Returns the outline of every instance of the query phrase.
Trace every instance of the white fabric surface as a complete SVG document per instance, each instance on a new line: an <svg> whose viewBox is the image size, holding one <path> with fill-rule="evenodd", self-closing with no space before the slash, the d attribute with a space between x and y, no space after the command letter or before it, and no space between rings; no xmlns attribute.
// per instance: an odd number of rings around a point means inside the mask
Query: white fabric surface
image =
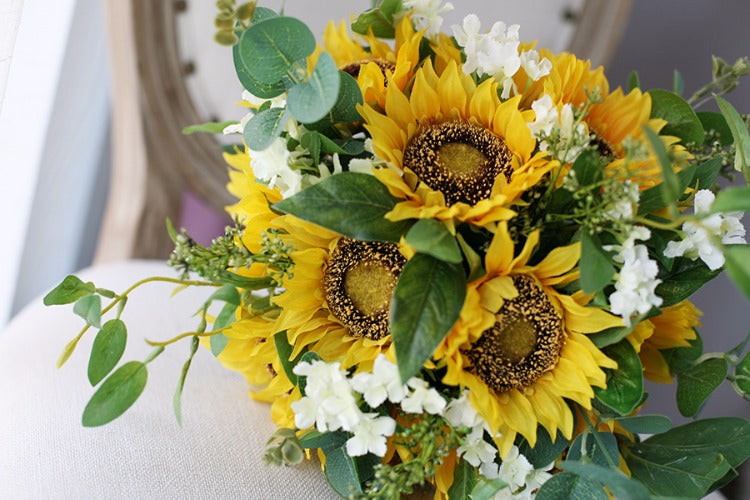
<svg viewBox="0 0 750 500"><path fill-rule="evenodd" d="M247 385L241 375L225 370L202 346L195 357L183 392L183 428L179 427L172 411L172 398L182 365L190 352L187 340L171 346L149 365L149 380L141 397L123 416L103 427L83 428L80 415L93 391L86 378L88 355L96 331L87 332L67 364L57 371L55 362L64 345L78 333L83 324L69 306L43 307L40 298L25 308L0 335L0 499L35 498L131 498L314 499L336 498L326 484L316 460L291 469L265 466L261 459L265 443L275 429L268 405L249 400ZM173 284L152 283L132 293L122 317L128 327L128 346L122 361L143 360L152 349L142 341L143 337L164 340L195 328L197 321L191 315L212 290L191 288L170 299ZM138 279L151 275L174 276L174 272L158 262L135 261L90 268L78 273L81 278L120 292Z"/></svg>

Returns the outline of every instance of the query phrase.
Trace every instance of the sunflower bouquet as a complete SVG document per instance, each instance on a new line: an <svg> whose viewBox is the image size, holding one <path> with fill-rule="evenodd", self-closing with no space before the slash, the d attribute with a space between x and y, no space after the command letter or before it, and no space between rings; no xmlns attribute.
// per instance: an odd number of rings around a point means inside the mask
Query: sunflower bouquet
<svg viewBox="0 0 750 500"><path fill-rule="evenodd" d="M248 113L241 121L221 124L224 134L242 134L242 143L226 149L234 224L207 248L169 226L176 247L169 261L182 275L174 283L217 288L204 304L198 329L173 339L192 338L191 355L182 373L174 405L179 419L181 393L190 362L202 341L226 367L244 373L257 400L267 401L279 430L270 438L264 459L271 464L295 464L317 455L332 489L343 497L388 498L428 490L438 498L698 498L732 480L750 453L750 421L738 418L703 419L675 428L666 416L649 414L644 379L676 384L676 403L681 415L695 417L710 394L726 379L743 399L750 399L750 361L744 343L725 353L702 353L698 310L687 299L722 270L750 297L750 252L740 218L750 207L750 187L719 188L717 179L741 174L750 183L750 137L746 120L723 97L750 68L745 58L732 65L715 58L713 81L686 100L679 89L642 91L635 73L627 90L611 88L602 70L568 53L556 54L519 40L519 26L496 23L484 30L477 16L469 15L447 35L440 32L441 12L453 6L435 1L385 0L350 23L328 24L321 47L303 22L255 5L220 0L216 40L231 46ZM74 310L100 331L93 347L88 377L99 387L84 410L83 425L102 425L123 413L144 389L146 366L172 341L160 342L147 360L118 365L125 326L118 316L100 325L102 314L123 307L132 288L120 295L70 276L44 299L47 304L75 303ZM721 113L693 111L713 95ZM61 364L74 349L80 335L66 347Z"/></svg>

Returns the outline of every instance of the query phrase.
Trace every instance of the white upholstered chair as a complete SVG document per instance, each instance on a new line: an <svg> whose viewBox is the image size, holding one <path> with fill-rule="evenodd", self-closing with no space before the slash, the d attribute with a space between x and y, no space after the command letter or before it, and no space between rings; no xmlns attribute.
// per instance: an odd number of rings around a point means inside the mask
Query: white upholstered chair
<svg viewBox="0 0 750 500"><path fill-rule="evenodd" d="M273 431L268 406L251 401L243 378L220 367L206 350L199 351L187 379L184 395L184 427L179 427L171 413L172 394L188 348L179 344L170 348L151 364L147 390L126 414L107 426L87 430L80 425L82 411L93 390L86 387L86 364L93 335L83 341L63 369L55 370L57 355L82 325L67 307L44 308L39 299L24 309L0 335L0 498L327 498L332 497L314 461L294 470L266 468L261 461L263 445ZM226 174L216 139L203 135L182 136L181 127L213 118L232 119L242 114L230 105L241 96L225 49L211 46L213 2L129 0L105 0L113 94L113 164L109 200L102 228L96 265L79 274L102 287L119 290L148 275L171 275L164 263L133 258L165 258L170 250L163 220L168 216L177 221L183 192L192 191L218 210L230 201L224 189ZM542 45L558 50L569 48L602 64L611 54L626 23L630 0L596 0L504 1L489 0L482 2L454 2L458 10L445 24L456 23L469 9L477 12L487 24L497 19L520 23L524 39L539 38ZM191 315L205 298L205 290L188 290L169 300L170 285L149 285L133 295L123 316L129 328L129 346L124 359L143 359L149 350L141 338L165 339L195 326ZM321 33L326 18L344 18L340 2L317 2L313 13L305 1L288 0L285 12L305 18L314 13L313 29ZM353 10L366 8L370 2L362 0L345 4Z"/></svg>

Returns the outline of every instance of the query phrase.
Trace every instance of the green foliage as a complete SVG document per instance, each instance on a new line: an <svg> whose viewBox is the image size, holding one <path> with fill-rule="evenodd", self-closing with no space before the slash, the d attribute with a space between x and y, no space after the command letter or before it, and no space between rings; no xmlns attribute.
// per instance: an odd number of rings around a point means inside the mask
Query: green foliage
<svg viewBox="0 0 750 500"><path fill-rule="evenodd" d="M588 186L596 184L602 180L603 170L602 160L599 154L596 150L584 150L579 156L573 164L572 169L575 173L576 179L580 186Z"/></svg>
<svg viewBox="0 0 750 500"><path fill-rule="evenodd" d="M555 475L543 484L535 496L536 500L557 500L565 498L571 500L608 500L608 496L599 482L568 472L562 472Z"/></svg>
<svg viewBox="0 0 750 500"><path fill-rule="evenodd" d="M707 172L710 168L715 168L717 175L721 165L721 161L717 159L715 160L710 160L699 166L694 164L681 170L676 174L677 182L676 194L678 198L669 198L665 197L665 192L661 184L645 190L640 194L638 210L639 215L643 215L654 212L663 208L682 196L682 195L688 187L696 183L699 170L702 176L707 177L711 174ZM700 179L704 182L708 179Z"/></svg>
<svg viewBox="0 0 750 500"><path fill-rule="evenodd" d="M101 305L101 298L97 295L87 295L77 300L74 305L73 312L85 320L87 324L99 328L101 323L101 316L102 312Z"/></svg>
<svg viewBox="0 0 750 500"><path fill-rule="evenodd" d="M676 216L677 212L676 201L681 195L679 180L673 169L673 167L665 146L658 134L645 125L644 128L644 133L653 152L657 158L661 167L662 176L663 180L660 186L663 198L666 203L666 206L670 208L670 213Z"/></svg>
<svg viewBox="0 0 750 500"><path fill-rule="evenodd" d="M519 451L536 469L545 468L560 456L570 443L560 432L557 433L555 441L553 442L547 430L540 425L537 429L537 440L533 448L531 447L526 439L522 438L518 445Z"/></svg>
<svg viewBox="0 0 750 500"><path fill-rule="evenodd" d="M108 377L94 394L86 406L82 418L82 422L85 427L93 427L103 425L117 418L129 408L137 399L145 387L147 380L147 372L146 363L133 361L123 365Z"/></svg>
<svg viewBox="0 0 750 500"><path fill-rule="evenodd" d="M750 456L750 421L738 418L728 417L695 421L651 437L642 442L627 445L620 449L634 478L644 483L653 495L675 497L699 498L707 493L734 468L738 466Z"/></svg>
<svg viewBox="0 0 750 500"><path fill-rule="evenodd" d="M395 32L394 15L403 10L402 0L382 0L377 6L362 13L357 18L351 26L353 32L365 35L371 30L376 37L383 38L394 38Z"/></svg>
<svg viewBox="0 0 750 500"><path fill-rule="evenodd" d="M283 131L290 116L284 108L274 107L262 111L254 115L246 124L243 131L243 138L248 147L253 150L257 151L266 150Z"/></svg>
<svg viewBox="0 0 750 500"><path fill-rule="evenodd" d="M418 253L406 263L397 282L391 305L390 328L401 378L404 382L417 373L433 353L457 320L464 302L466 291L466 282L462 266L445 262L428 255Z"/></svg>
<svg viewBox="0 0 750 500"><path fill-rule="evenodd" d="M325 470L324 470L326 479L333 490L342 497L349 498L352 493L362 493L362 489L359 471L355 459L346 453L346 447L344 445L337 447L323 450L326 457Z"/></svg>
<svg viewBox="0 0 750 500"><path fill-rule="evenodd" d="M106 322L97 335L94 341L88 365L88 378L92 386L96 386L117 364L121 358L124 352L127 340L127 331L125 323L118 319L113 319Z"/></svg>
<svg viewBox="0 0 750 500"><path fill-rule="evenodd" d="M442 222L432 219L419 219L406 234L406 242L414 248L417 252L429 255L446 262L457 264L463 262L462 254L455 237L450 233Z"/></svg>
<svg viewBox="0 0 750 500"><path fill-rule="evenodd" d="M675 93L666 90L658 89L653 89L648 92L651 97L652 105L651 118L662 118L669 123L660 131L664 135L669 135L679 137L684 144L702 145L704 141L704 132L702 124L692 107L683 99Z"/></svg>
<svg viewBox="0 0 750 500"><path fill-rule="evenodd" d="M639 357L629 342L625 340L605 348L603 352L618 363L617 370L605 369L607 374L606 389L594 388L595 395L597 400L620 415L628 415L641 403L643 395L643 382L642 367Z"/></svg>
<svg viewBox="0 0 750 500"><path fill-rule="evenodd" d="M676 394L678 409L683 416L690 417L695 416L700 410L707 399L726 377L728 368L726 360L719 358L712 358L705 361L677 374L678 384Z"/></svg>
<svg viewBox="0 0 750 500"><path fill-rule="evenodd" d="M329 449L338 448L344 445L349 438L349 434L343 431L326 432L322 432L315 430L311 430L300 437L300 442L303 449L315 449L319 448L324 450Z"/></svg>
<svg viewBox="0 0 750 500"><path fill-rule="evenodd" d="M257 97L268 99L275 97L283 93L286 89L284 82L280 80L272 84L264 83L256 79L250 72L249 67L253 62L243 60L240 51L240 45L238 44L233 46L233 60L236 73L239 80L243 87Z"/></svg>
<svg viewBox="0 0 750 500"><path fill-rule="evenodd" d="M730 103L717 95L715 98L721 112L725 119L730 130L736 147L735 160L735 170L744 172L746 180L748 180L750 165L750 134L747 126L740 115Z"/></svg>
<svg viewBox="0 0 750 500"><path fill-rule="evenodd" d="M655 294L663 299L662 307L667 307L681 302L689 297L709 281L717 276L720 271L713 271L707 268L701 260L694 260L687 258L675 258L671 271L658 275L662 282L655 289Z"/></svg>
<svg viewBox="0 0 750 500"><path fill-rule="evenodd" d="M734 372L735 383L741 391L742 391L746 394L750 394L750 352L748 352L735 367Z"/></svg>
<svg viewBox="0 0 750 500"><path fill-rule="evenodd" d="M363 103L363 98L357 81L350 75L343 71L339 71L340 82L338 96L335 104L329 113L329 119L331 123L347 123L362 120L356 106Z"/></svg>
<svg viewBox="0 0 750 500"><path fill-rule="evenodd" d="M293 346L289 344L286 331L280 331L274 335L274 344L276 349L285 374L292 384L297 385L298 381L298 377L293 371L294 366L302 359L302 356L307 352L305 348L296 358L292 359Z"/></svg>
<svg viewBox="0 0 750 500"><path fill-rule="evenodd" d="M476 468L464 460L460 460L455 467L453 482L448 491L448 496L449 500L462 500L469 499L476 486L478 474Z"/></svg>
<svg viewBox="0 0 750 500"><path fill-rule="evenodd" d="M179 425L181 426L182 422L181 399L187 374L191 365L193 359L198 349L199 343L199 339L197 336L193 336L191 340L190 351L189 357L183 365L175 392L173 398L173 409Z"/></svg>
<svg viewBox="0 0 750 500"><path fill-rule="evenodd" d="M589 460L595 464L605 467L617 467L619 463L619 458L617 441L615 437L612 433L604 432L589 432L588 430L576 436L578 437L572 442L565 459L577 461L584 459Z"/></svg>
<svg viewBox="0 0 750 500"><path fill-rule="evenodd" d="M647 488L641 483L633 479L628 477L619 470L587 462L566 460L559 464L560 468L569 473L575 474L590 481L595 481L608 488L617 500L646 500L650 498Z"/></svg>
<svg viewBox="0 0 750 500"><path fill-rule="evenodd" d="M73 303L84 297L88 296L94 293L96 288L92 282L85 283L76 276L72 275L67 275L61 283L47 294L43 300L44 305L60 305Z"/></svg>
<svg viewBox="0 0 750 500"><path fill-rule="evenodd" d="M729 245L724 247L724 254L726 261L725 266L728 274L732 281L745 296L750 300L750 248L746 245Z"/></svg>
<svg viewBox="0 0 750 500"><path fill-rule="evenodd" d="M318 183L303 190L291 197L274 204L272 208L280 212L289 214L352 238L363 240L398 241L411 225L410 221L392 222L384 218L386 214L392 210L398 200L391 196L386 187L371 175L349 172L344 172L324 179Z"/></svg>
<svg viewBox="0 0 750 500"><path fill-rule="evenodd" d="M489 479L479 474L476 479L475 485L468 498L472 500L492 500L497 492L507 486L505 482L498 478L493 479Z"/></svg>
<svg viewBox="0 0 750 500"><path fill-rule="evenodd" d="M721 158L713 158L706 161L697 166L691 185L696 187L698 189L708 189L712 187L716 179L721 172L722 164Z"/></svg>
<svg viewBox="0 0 750 500"><path fill-rule="evenodd" d="M635 89L641 87L641 84L638 72L633 69L629 75L627 87L628 93Z"/></svg>
<svg viewBox="0 0 750 500"><path fill-rule="evenodd" d="M689 347L680 347L662 350L661 352L667 363L672 374L677 374L690 368L703 353L703 343L701 337L695 330L696 338L688 341L690 345Z"/></svg>
<svg viewBox="0 0 750 500"><path fill-rule="evenodd" d="M602 289L609 284L615 272L610 255L604 251L597 235L591 234L588 227L583 226L581 232L581 258L579 262L581 287L585 293L594 293Z"/></svg>
<svg viewBox="0 0 750 500"><path fill-rule="evenodd" d="M338 68L329 53L322 52L309 80L296 85L289 90L287 106L290 113L301 123L313 123L324 117L333 107L338 97L341 79Z"/></svg>
<svg viewBox="0 0 750 500"><path fill-rule="evenodd" d="M734 141L731 130L728 125L727 121L721 113L713 112L696 112L697 115L701 122L706 133L706 139L708 140L714 136L719 142L721 146L730 146ZM711 130L714 134L710 134Z"/></svg>
<svg viewBox="0 0 750 500"><path fill-rule="evenodd" d="M189 135L194 133L203 132L215 134L221 134L226 127L237 124L237 121L225 121L223 122L208 122L200 124L191 125L183 128L182 133L185 135Z"/></svg>
<svg viewBox="0 0 750 500"><path fill-rule="evenodd" d="M675 69L673 73L673 91L675 95L681 96L684 90L684 80L680 72Z"/></svg>
<svg viewBox="0 0 750 500"><path fill-rule="evenodd" d="M300 463L304 460L304 456L303 449L294 429L284 428L279 428L271 437L266 444L266 450L264 454L263 459L266 464L277 465L296 465Z"/></svg>
<svg viewBox="0 0 750 500"><path fill-rule="evenodd" d="M636 434L656 434L668 431L672 426L672 422L667 416L659 415L638 415L632 416L619 417L616 419L621 426L630 432Z"/></svg>
<svg viewBox="0 0 750 500"><path fill-rule="evenodd" d="M716 213L722 213L735 212L739 211L744 212L750 211L750 187L729 187L718 192L715 199L710 208L711 212Z"/></svg>

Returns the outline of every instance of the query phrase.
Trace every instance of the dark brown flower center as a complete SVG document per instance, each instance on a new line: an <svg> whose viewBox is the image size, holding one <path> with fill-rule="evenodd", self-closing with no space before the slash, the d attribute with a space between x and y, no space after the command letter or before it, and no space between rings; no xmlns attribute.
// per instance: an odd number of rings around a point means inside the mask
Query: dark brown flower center
<svg viewBox="0 0 750 500"><path fill-rule="evenodd" d="M325 297L330 311L348 330L352 336L378 340L390 334L388 325L389 317L389 307L397 279L405 262L396 244L384 242L365 242L342 237L333 251L324 274Z"/></svg>
<svg viewBox="0 0 750 500"><path fill-rule="evenodd" d="M497 392L503 392L516 388L522 388L530 386L544 373L554 368L557 363L564 341L562 320L544 291L530 276L519 275L512 278L514 285L518 292L518 297L506 301L496 315L496 324L484 332L478 341L473 344L467 354L472 364L471 371L479 377L491 388Z"/></svg>
<svg viewBox="0 0 750 500"><path fill-rule="evenodd" d="M395 68L394 64L381 59L373 58L374 59L369 59L353 62L340 67L341 70L347 73L356 79L358 78L362 66L372 62L378 66L383 74L386 75L387 71L394 72Z"/></svg>
<svg viewBox="0 0 750 500"><path fill-rule="evenodd" d="M404 150L403 165L415 172L419 179L433 189L442 192L448 205L460 202L473 204L490 197L493 184L498 175L504 175L509 179L512 171L511 154L503 140L493 134L487 129L461 121L455 121L438 124L426 125L409 143Z"/></svg>

